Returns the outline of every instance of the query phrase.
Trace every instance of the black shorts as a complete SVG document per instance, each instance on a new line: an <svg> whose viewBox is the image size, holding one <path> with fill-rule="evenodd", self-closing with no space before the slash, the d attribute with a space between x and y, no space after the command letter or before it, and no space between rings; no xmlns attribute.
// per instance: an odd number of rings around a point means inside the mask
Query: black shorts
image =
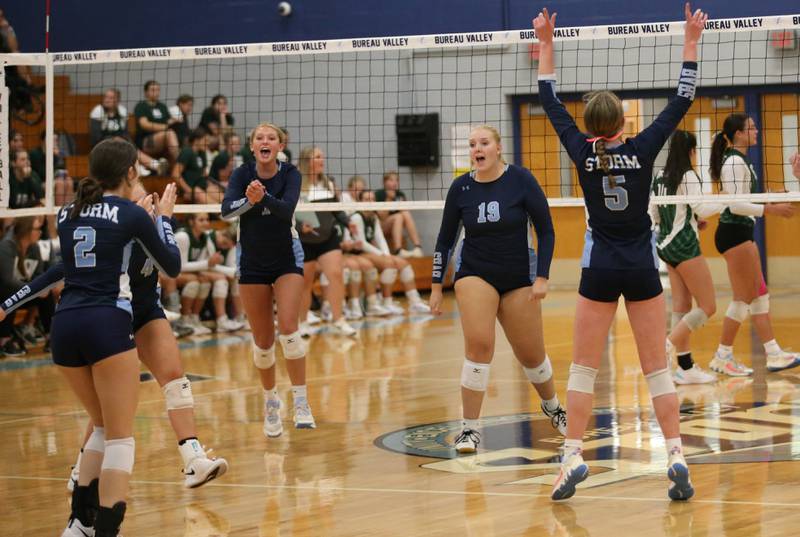
<svg viewBox="0 0 800 537"><path fill-rule="evenodd" d="M657 269L625 269L621 270L611 269L583 268L579 288L579 294L588 299L601 302L616 302L621 295L628 301L641 301L653 298L661 294L663 290Z"/></svg>
<svg viewBox="0 0 800 537"><path fill-rule="evenodd" d="M749 241L754 241L754 226L731 223L726 223L720 222L717 227L714 238L717 251L721 254L734 247Z"/></svg>
<svg viewBox="0 0 800 537"><path fill-rule="evenodd" d="M454 282L463 277L474 276L483 280L494 288L500 296L511 291L524 287L530 287L536 278L537 257L534 249L528 248L528 261L527 274L520 272L512 273L494 264L483 263L473 259L469 259L462 254L463 242L457 248Z"/></svg>
<svg viewBox="0 0 800 537"><path fill-rule="evenodd" d="M341 239L337 233L333 232L330 238L320 243L302 243L305 262L315 261L320 257L325 254L332 251L341 249L340 245Z"/></svg>
<svg viewBox="0 0 800 537"><path fill-rule="evenodd" d="M134 335L144 326L150 322L157 319L167 319L161 305L157 303L145 304L141 305L134 303L133 306L133 313L132 328Z"/></svg>
<svg viewBox="0 0 800 537"><path fill-rule="evenodd" d="M303 268L304 262L304 249L299 239L292 238L291 253L281 257L281 261L273 264L256 266L245 263L244 265L237 261L238 267L238 282L241 284L249 284L272 285L282 276L286 274L296 274L303 276L304 272ZM237 258L241 260L240 242L237 246Z"/></svg>
<svg viewBox="0 0 800 537"><path fill-rule="evenodd" d="M68 310L55 313L51 328L51 345L53 360L57 365L68 367L79 367L91 365L109 357L135 348L131 315L125 310L111 306L95 306Z"/></svg>
<svg viewBox="0 0 800 537"><path fill-rule="evenodd" d="M523 287L529 287L533 284L530 276L525 276L521 275L516 277L509 275L476 274L466 270L461 270L454 276L454 282L462 278L470 276L477 277L484 281L493 287L497 292L501 296L507 293Z"/></svg>
<svg viewBox="0 0 800 537"><path fill-rule="evenodd" d="M286 267L278 269L265 271L256 271L240 272L239 279L239 284L251 284L272 285L282 276L288 274L297 274L302 277L304 272L302 267L287 265Z"/></svg>

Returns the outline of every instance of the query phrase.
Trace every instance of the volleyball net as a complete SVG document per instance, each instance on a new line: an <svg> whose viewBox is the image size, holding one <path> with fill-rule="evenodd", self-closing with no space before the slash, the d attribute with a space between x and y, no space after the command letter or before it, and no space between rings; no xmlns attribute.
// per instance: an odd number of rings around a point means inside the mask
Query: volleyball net
<svg viewBox="0 0 800 537"><path fill-rule="evenodd" d="M138 139L137 104L145 100L145 83L155 81L180 145L197 129L204 111L216 96L223 96L230 116L212 118L200 148L189 149L202 174L224 184L233 166L247 160L248 134L258 124L266 121L283 127L289 134L287 157L296 165L311 146L323 153L325 170L341 193L359 176L365 189L384 190L384 174L396 172L405 200L365 205L357 203L313 204L313 210L370 208L427 210L440 209L452 179L470 169L468 135L475 126L489 124L500 131L505 160L531 169L555 207L583 205L575 170L538 102L537 90L538 43L532 28L505 31L332 40L6 55L0 56L5 67L0 96L3 112L0 127L0 215L52 213L57 206L59 184L67 178L75 181L88 174L88 153L97 137L96 129L110 126L102 105L116 106L122 116L120 122L133 141ZM680 127L695 134L698 142L696 169L703 180L704 194L691 198L656 198L660 202L715 200L800 201L800 181L792 173L790 158L799 149L800 15L709 20L699 48L700 74L696 100ZM626 137L634 135L650 123L675 93L682 54L684 22L652 23L560 28L556 30L555 58L560 98L582 127L583 93L594 90L614 90L624 99ZM707 173L712 138L728 115L737 111L752 116L761 132L751 156L760 178L762 194L729 196L716 195ZM38 146L43 197L26 209L7 209L21 204L12 198L12 181L27 169L19 163L20 146L30 154ZM142 167L146 187L159 188L173 175L182 147L167 147L158 153L145 148L154 158ZM27 65L45 93L21 96L8 84L14 67ZM186 195L179 212L219 212L219 204L191 205ZM656 163L655 172L666 162L666 145Z"/></svg>

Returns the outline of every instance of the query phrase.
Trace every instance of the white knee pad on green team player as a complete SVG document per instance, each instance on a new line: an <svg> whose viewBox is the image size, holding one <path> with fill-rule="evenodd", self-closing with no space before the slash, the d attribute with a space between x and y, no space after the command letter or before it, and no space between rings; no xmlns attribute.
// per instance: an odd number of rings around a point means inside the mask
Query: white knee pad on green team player
<svg viewBox="0 0 800 537"><path fill-rule="evenodd" d="M393 285L397 278L398 271L394 268L387 268L382 271L380 275L380 280L381 284L388 285Z"/></svg>
<svg viewBox="0 0 800 537"><path fill-rule="evenodd" d="M726 316L740 323L744 322L746 319L750 310L749 305L741 301L732 301L729 305L726 312Z"/></svg>
<svg viewBox="0 0 800 537"><path fill-rule="evenodd" d="M274 344L267 349L262 349L253 342L253 362L258 369L268 369L275 364L275 348Z"/></svg>
<svg viewBox="0 0 800 537"><path fill-rule="evenodd" d="M490 368L490 364L485 364L473 362L466 358L462 367L461 384L462 386L471 390L484 392L488 387Z"/></svg>
<svg viewBox="0 0 800 537"><path fill-rule="evenodd" d="M209 295L211 291L212 286L211 282L200 282L197 297L200 300L205 300Z"/></svg>
<svg viewBox="0 0 800 537"><path fill-rule="evenodd" d="M399 273L400 281L404 283L415 282L415 274L413 269L410 265L406 265Z"/></svg>
<svg viewBox="0 0 800 537"><path fill-rule="evenodd" d="M306 351L305 346L299 331L293 333L288 335L279 334L279 339L285 359L295 359L304 358Z"/></svg>
<svg viewBox="0 0 800 537"><path fill-rule="evenodd" d="M690 331L694 331L700 328L705 324L708 319L708 317L704 310L700 308L694 308L687 314L683 318L683 320L686 324Z"/></svg>
<svg viewBox="0 0 800 537"><path fill-rule="evenodd" d="M212 297L218 299L223 298L221 299L227 298L229 288L229 284L226 277L225 278L214 281L212 289Z"/></svg>
<svg viewBox="0 0 800 537"><path fill-rule="evenodd" d="M165 397L166 405L168 411L189 408L193 408L194 404L193 396L191 387L191 383L187 377L184 376L171 381L164 385L162 389Z"/></svg>
<svg viewBox="0 0 800 537"><path fill-rule="evenodd" d="M667 394L676 393L676 391L670 369L662 369L650 373L645 376L651 396L651 399Z"/></svg>
<svg viewBox="0 0 800 537"><path fill-rule="evenodd" d="M598 370L590 367L572 363L570 367L570 373L568 381L567 390L590 394L594 394L594 385Z"/></svg>
<svg viewBox="0 0 800 537"><path fill-rule="evenodd" d="M189 299L196 299L199 293L200 285L199 281L191 281L185 284L181 292L181 297Z"/></svg>
<svg viewBox="0 0 800 537"><path fill-rule="evenodd" d="M350 273L350 277L349 282L357 284L361 283L362 279L362 272L359 270L351 270Z"/></svg>
<svg viewBox="0 0 800 537"><path fill-rule="evenodd" d="M758 297L751 302L750 307L750 314L755 315L768 314L770 306L769 301L769 294L765 294Z"/></svg>
<svg viewBox="0 0 800 537"><path fill-rule="evenodd" d="M117 470L131 474L133 469L135 457L135 442L133 437L117 439L106 440L103 460L101 470Z"/></svg>
<svg viewBox="0 0 800 537"><path fill-rule="evenodd" d="M548 356L546 355L542 363L532 368L523 367L525 374L529 381L535 384L540 384L546 382L552 378L553 371L551 363Z"/></svg>
<svg viewBox="0 0 800 537"><path fill-rule="evenodd" d="M104 453L105 447L105 436L103 427L93 427L93 430L83 449L85 451L93 451L101 453Z"/></svg>

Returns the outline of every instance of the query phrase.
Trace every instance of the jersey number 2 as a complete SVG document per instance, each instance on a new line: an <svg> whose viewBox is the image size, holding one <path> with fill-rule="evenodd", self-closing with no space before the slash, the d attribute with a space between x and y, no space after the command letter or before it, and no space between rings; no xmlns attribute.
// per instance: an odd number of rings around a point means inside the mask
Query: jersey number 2
<svg viewBox="0 0 800 537"><path fill-rule="evenodd" d="M74 245L74 256L76 268L91 268L96 266L96 254L91 252L94 248L96 243L96 233L95 229L91 227L82 226L75 229L73 233L73 240L76 241Z"/></svg>
<svg viewBox="0 0 800 537"><path fill-rule="evenodd" d="M608 176L603 176L603 187L606 207L612 211L623 211L629 206L628 193L621 185L625 183L625 176L612 176L615 182L615 186L611 188Z"/></svg>
<svg viewBox="0 0 800 537"><path fill-rule="evenodd" d="M487 203L485 202L480 203L478 209L477 223L496 222L500 221L500 209L499 202L495 201L491 201Z"/></svg>

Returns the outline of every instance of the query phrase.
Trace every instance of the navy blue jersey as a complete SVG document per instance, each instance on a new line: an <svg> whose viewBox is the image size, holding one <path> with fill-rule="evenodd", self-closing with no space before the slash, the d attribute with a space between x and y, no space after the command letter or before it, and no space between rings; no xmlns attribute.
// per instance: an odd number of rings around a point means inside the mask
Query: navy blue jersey
<svg viewBox="0 0 800 537"><path fill-rule="evenodd" d="M684 62L681 71L677 94L648 128L616 147L608 148L606 152L612 158L611 173L616 184L612 187L608 178L599 165L599 160L587 135L580 132L574 121L556 95L555 77L539 77L539 95L545 111L577 169L588 216L587 229L581 267L588 268L619 269L652 268L659 265L648 211L653 163L664 144L687 112L694 98L697 73L697 62Z"/></svg>
<svg viewBox="0 0 800 537"><path fill-rule="evenodd" d="M461 222L465 230L465 237L461 250L462 259L468 259L495 276L505 274L527 276L530 272L529 241L529 222L533 223L537 236L539 248L536 275L547 279L554 248L555 237L547 199L536 180L528 169L508 164L498 180L484 183L476 181L470 172L461 176L452 183L446 198L442 220L433 260L433 283L441 283L446 273L446 268Z"/></svg>
<svg viewBox="0 0 800 537"><path fill-rule="evenodd" d="M169 276L176 277L180 272L180 253L175 242L169 218L159 217L155 226L151 217L140 207L128 200L115 196L104 196L101 202L85 207L77 218L71 219L69 215L72 205L62 208L58 216L58 230L63 259L65 286L58 307L58 311L89 306L116 306L131 312L131 290L129 270L134 244L138 243L145 254L151 258L156 267Z"/></svg>
<svg viewBox="0 0 800 537"><path fill-rule="evenodd" d="M301 176L295 165L279 162L277 175L268 179L258 178L255 162L248 162L237 168L231 175L222 204L222 216L227 219L239 216L240 220L238 249L240 253L239 262L239 271L269 271L279 265L283 266L289 258L293 256L293 239L298 238L293 226L294 212L300 194ZM257 178L265 188L266 193L262 200L254 206L248 200L245 194L248 183Z"/></svg>

